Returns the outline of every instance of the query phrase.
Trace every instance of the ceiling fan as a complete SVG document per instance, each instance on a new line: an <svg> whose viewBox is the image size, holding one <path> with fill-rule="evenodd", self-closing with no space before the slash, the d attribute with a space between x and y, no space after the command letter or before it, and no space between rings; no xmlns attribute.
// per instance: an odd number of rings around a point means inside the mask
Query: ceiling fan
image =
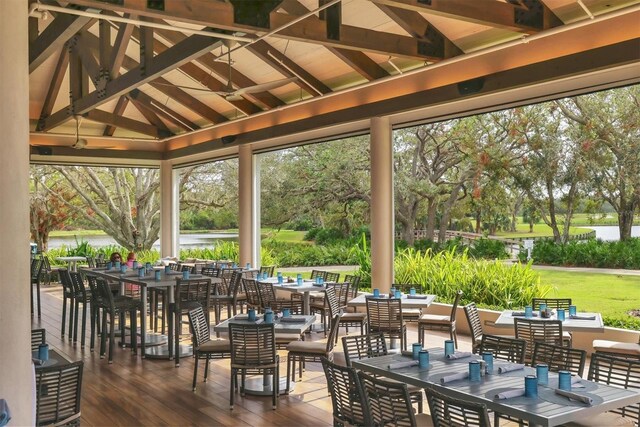
<svg viewBox="0 0 640 427"><path fill-rule="evenodd" d="M214 92L229 101L235 101L242 100L243 95L268 91L280 87L298 80L298 77L292 77L286 78L242 88L235 90L232 84L232 72L231 49L228 49L227 54L228 71L229 73L227 82L223 90ZM184 89L208 92L212 92L208 89L199 88L187 86L172 85L172 86Z"/></svg>
<svg viewBox="0 0 640 427"><path fill-rule="evenodd" d="M80 126L80 122L83 117L79 115L75 115L74 118L76 122L76 131L75 135L76 137L75 141L71 146L71 148L78 149L104 149L115 148L111 146L103 147L88 147L88 142L85 138L80 138L79 132Z"/></svg>

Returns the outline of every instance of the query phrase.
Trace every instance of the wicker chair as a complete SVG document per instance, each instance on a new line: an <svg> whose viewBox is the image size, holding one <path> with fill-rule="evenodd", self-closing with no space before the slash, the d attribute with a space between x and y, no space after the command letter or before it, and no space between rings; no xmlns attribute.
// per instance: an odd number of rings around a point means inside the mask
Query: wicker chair
<svg viewBox="0 0 640 427"><path fill-rule="evenodd" d="M399 338L401 342L401 348L406 351L407 343L407 328L402 316L401 300L396 298L381 298L367 297L366 301L368 328L369 333L382 332L386 337L393 338Z"/></svg>
<svg viewBox="0 0 640 427"><path fill-rule="evenodd" d="M202 267L201 272L202 275L207 275L205 276L216 278L221 277L221 269L217 267L205 266L206 267Z"/></svg>
<svg viewBox="0 0 640 427"><path fill-rule="evenodd" d="M288 354L287 367L287 380L285 393L289 394L291 380L295 381L295 362L299 361L299 378L302 379L302 366L308 362L320 362L322 357L333 361L333 349L339 323L338 320L338 314L331 321L332 326L326 343L315 341L293 341L287 347Z"/></svg>
<svg viewBox="0 0 640 427"><path fill-rule="evenodd" d="M275 269L275 265L270 265L272 266L262 266L259 271L259 274L262 275L265 273L267 273L268 277L273 277Z"/></svg>
<svg viewBox="0 0 640 427"><path fill-rule="evenodd" d="M246 299L248 308L252 308L258 311L262 311L262 306L260 300L260 296L258 290L257 283L255 279L242 278L242 283L246 293Z"/></svg>
<svg viewBox="0 0 640 427"><path fill-rule="evenodd" d="M178 279L174 288L174 297L173 312L174 316L170 316L170 322L169 328L175 327L174 338L169 333L169 348L174 344L171 339L175 339L175 366L179 366L180 362L180 340L182 329L182 316L187 315L190 310L200 307L210 307L211 293L212 286L211 279ZM207 324L209 324L209 315L208 310L205 313ZM170 324L173 319L174 324Z"/></svg>
<svg viewBox="0 0 640 427"><path fill-rule="evenodd" d="M348 301L357 297L360 290L360 280L361 280L360 276L350 275L345 275L344 282L348 283L350 284L349 288L349 292ZM357 311L355 307L352 307L354 312ZM346 311L349 307L344 307Z"/></svg>
<svg viewBox="0 0 640 427"><path fill-rule="evenodd" d="M73 342L76 343L78 338L78 324L80 319L79 306L82 303L81 345L81 348L84 348L86 331L87 305L91 303L91 292L87 292L81 272L66 272L70 276L70 280L73 288L74 296L73 300L74 304Z"/></svg>
<svg viewBox="0 0 640 427"><path fill-rule="evenodd" d="M531 365L534 366L539 363L546 363L549 367L550 371L556 371L564 370L569 371L579 376L583 375L587 353L583 350L569 348L561 346L553 345L536 341L532 358Z"/></svg>
<svg viewBox="0 0 640 427"><path fill-rule="evenodd" d="M514 318L515 337L527 341L527 352L525 358L527 360L531 360L535 342L542 342L554 345L562 346L563 342L563 334L562 321L558 321L535 319L528 319Z"/></svg>
<svg viewBox="0 0 640 427"><path fill-rule="evenodd" d="M356 370L351 367L346 367L340 366L332 362L325 358L321 359L327 382L327 387L331 395L333 414L334 426L342 426L346 424L357 426L368 426L372 425L365 395L359 380Z"/></svg>
<svg viewBox="0 0 640 427"><path fill-rule="evenodd" d="M481 321L475 303L471 303L464 306L464 310L470 330L471 334L472 344L472 351L477 354L482 340L483 334L483 330Z"/></svg>
<svg viewBox="0 0 640 427"><path fill-rule="evenodd" d="M609 355L594 353L591 357L588 378L591 381L627 389L640 389L640 360L627 359L614 357ZM635 404L617 409L576 422L564 424L568 426L592 426L635 425L640 425L640 404Z"/></svg>
<svg viewBox="0 0 640 427"><path fill-rule="evenodd" d="M448 316L425 314L421 316L418 322L418 336L420 344L424 347L424 333L426 330L439 331L448 331L450 335L451 340L453 340L455 344L455 348L457 348L456 318L457 308L463 293L461 290L457 291L450 315Z"/></svg>
<svg viewBox="0 0 640 427"><path fill-rule="evenodd" d="M303 308L303 301L298 299L277 299L275 293L272 283L264 283L258 282L257 287L260 300L260 306L263 311L268 307L277 312L281 312L284 308L288 308L292 314L302 314Z"/></svg>
<svg viewBox="0 0 640 427"><path fill-rule="evenodd" d="M60 268L58 271L63 288L62 291L63 303L62 308L61 331L61 338L64 338L65 332L65 324L67 317L67 301L69 305L69 313L68 317L69 323L69 328L68 335L69 339L73 339L73 327L74 313L73 309L74 303L74 291L68 271L66 268Z"/></svg>
<svg viewBox="0 0 640 427"><path fill-rule="evenodd" d="M348 291L349 283L345 283L343 284L336 284L332 288L330 284L327 288L326 296L325 300L328 307L330 317L333 318L337 315L339 316L339 327L346 327L348 332L349 327L360 327L360 334L363 335L367 327L367 317L365 313L360 313L344 312L342 303L345 303L349 292ZM338 339L338 334L335 335L336 344ZM328 292L330 288L335 292ZM341 291L339 296L337 290Z"/></svg>
<svg viewBox="0 0 640 427"><path fill-rule="evenodd" d="M35 369L36 381L36 426L57 425L80 425L80 409L83 366L83 361L73 363Z"/></svg>
<svg viewBox="0 0 640 427"><path fill-rule="evenodd" d="M540 304L546 304L547 308L552 309L563 309L568 312L570 304L572 305L572 298L532 298L532 307L534 311L540 309Z"/></svg>
<svg viewBox="0 0 640 427"><path fill-rule="evenodd" d="M524 363L525 356L526 352L527 342L521 339L518 339L501 336L486 334L483 335L478 351L481 355L484 352L492 352L494 358L504 360L515 363Z"/></svg>
<svg viewBox="0 0 640 427"><path fill-rule="evenodd" d="M94 351L94 344L97 331L101 331L100 322L101 316L101 312L105 307L105 301L103 301L100 293L98 290L98 280L104 281L103 279L99 279L95 276L91 275L86 276L89 285L91 301L90 322L90 326L91 330L90 335L90 351Z"/></svg>
<svg viewBox="0 0 640 427"><path fill-rule="evenodd" d="M373 424L379 426L389 425L400 426L425 426L431 424L430 416L426 414L414 414L411 398L406 384L382 379L372 376L360 371L358 375L367 400L367 404L369 408Z"/></svg>
<svg viewBox="0 0 640 427"><path fill-rule="evenodd" d="M324 282L331 283L338 283L340 278L340 273L325 272L324 275L323 280L324 278Z"/></svg>
<svg viewBox="0 0 640 427"><path fill-rule="evenodd" d="M422 315L422 310L419 308L402 308L404 321L411 322L417 322ZM409 294L411 289L414 288L418 294L421 294L423 289L422 285L418 284L402 283L404 284L397 283L391 284L395 289L400 291L405 294Z"/></svg>
<svg viewBox="0 0 640 427"><path fill-rule="evenodd" d="M240 391L244 392L244 382L247 374L261 374L273 376L272 397L272 407L276 410L279 391L279 358L276 348L274 324L249 325L229 322L229 333L231 349L230 398L230 410L234 409L234 394L238 387L238 374L241 374L242 382Z"/></svg>
<svg viewBox="0 0 640 427"><path fill-rule="evenodd" d="M34 314L34 285L36 288L36 297L38 317L39 319L41 316L41 305L40 290L41 280L43 268L43 259L39 256L35 256L31 261L30 275L31 315L32 317Z"/></svg>
<svg viewBox="0 0 640 427"><path fill-rule="evenodd" d="M31 332L31 352L38 351L40 345L46 343L46 330L44 329L32 329Z"/></svg>
<svg viewBox="0 0 640 427"><path fill-rule="evenodd" d="M196 384L199 360L205 360L204 382L207 381L210 359L220 359L230 357L230 342L227 340L211 340L209 325L202 307L198 307L188 311L188 317L190 326L192 333L192 339L195 359L192 389L194 392L196 389Z"/></svg>
<svg viewBox="0 0 640 427"><path fill-rule="evenodd" d="M353 360L383 356L388 354L384 334L379 333L364 335L342 337L342 344L346 365L350 367ZM418 412L423 413L423 394L421 388L409 385L408 388L412 402L418 404Z"/></svg>
<svg viewBox="0 0 640 427"><path fill-rule="evenodd" d="M325 272L320 270L315 270L315 269L311 271L311 273L310 278L313 280L317 278L318 277L320 277L324 279Z"/></svg>
<svg viewBox="0 0 640 427"><path fill-rule="evenodd" d="M453 397L441 391L437 391L432 387L426 387L425 392L430 410L432 420L435 427L466 426L491 427L487 410L487 407L483 404L468 402ZM439 389L444 391L445 389Z"/></svg>

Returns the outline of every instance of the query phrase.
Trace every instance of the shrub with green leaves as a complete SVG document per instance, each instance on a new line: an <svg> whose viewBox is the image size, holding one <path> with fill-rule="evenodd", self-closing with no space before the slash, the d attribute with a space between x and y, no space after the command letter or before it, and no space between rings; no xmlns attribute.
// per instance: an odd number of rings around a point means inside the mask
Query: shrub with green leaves
<svg viewBox="0 0 640 427"><path fill-rule="evenodd" d="M566 244L557 244L551 240L537 241L532 252L532 258L536 264L607 268L640 269L640 239L633 238L625 241L605 241L594 239L583 241L571 241ZM522 257L527 255L521 253Z"/></svg>

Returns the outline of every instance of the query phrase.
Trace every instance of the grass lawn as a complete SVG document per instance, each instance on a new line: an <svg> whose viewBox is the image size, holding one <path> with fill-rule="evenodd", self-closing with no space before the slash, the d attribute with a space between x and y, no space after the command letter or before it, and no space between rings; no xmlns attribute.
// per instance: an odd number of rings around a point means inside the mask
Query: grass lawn
<svg viewBox="0 0 640 427"><path fill-rule="evenodd" d="M307 243L312 244L313 242L304 241L303 239L306 232L302 231L287 230L281 229L279 230L266 228L262 228L261 233L263 238L274 238L274 240L285 242L302 243Z"/></svg>
<svg viewBox="0 0 640 427"><path fill-rule="evenodd" d="M59 230L50 232L50 237L57 237L74 236L74 235L79 237L84 236L93 236L106 235L105 231L99 230Z"/></svg>
<svg viewBox="0 0 640 427"><path fill-rule="evenodd" d="M541 277L542 282L552 284L555 288L547 297L572 298L573 303L577 306L579 310L599 312L606 317L620 318L624 317L631 318L626 313L633 309L640 309L640 277L634 276L620 276L605 274L599 274L568 272L562 272L546 270L537 270Z"/></svg>
<svg viewBox="0 0 640 427"><path fill-rule="evenodd" d="M516 233L505 232L501 231L497 232L496 235L501 237L508 238L517 238L540 237L552 237L553 235L551 228L545 224L534 224L533 234L529 232L529 224L518 224ZM576 227L571 226L570 229L570 234L577 234L586 233L592 231L590 228Z"/></svg>

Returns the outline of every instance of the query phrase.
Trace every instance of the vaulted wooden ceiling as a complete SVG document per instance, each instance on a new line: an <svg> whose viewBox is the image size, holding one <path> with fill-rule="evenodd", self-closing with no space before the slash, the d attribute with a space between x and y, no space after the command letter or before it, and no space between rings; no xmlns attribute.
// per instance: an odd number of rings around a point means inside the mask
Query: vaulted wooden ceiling
<svg viewBox="0 0 640 427"><path fill-rule="evenodd" d="M385 95L387 104L429 88L411 86L417 77L439 79L434 64L455 64L456 58L473 58L516 40L534 39L535 35L615 12L627 18L609 30L613 35L593 34L594 41L567 51L566 55L626 42L616 50L631 50L621 63L635 60L633 49L638 46L638 0L227 0L71 0L65 1L27 0L31 8L29 49L31 142L34 153L73 154L69 147L101 148L100 152L117 152L116 157L126 157L128 152L151 152L164 159L171 151L201 145L203 150L215 148L221 136L232 135L241 142L243 134L263 129L254 139L272 135L264 129L298 123L316 115L317 126L328 125L319 117L356 107L371 108L370 115L387 112L372 105ZM523 66L506 51L486 73L475 73L481 76ZM566 54L546 52L530 60L531 64L560 57ZM415 101L394 107L396 111L416 107ZM464 72L439 86L465 80ZM586 42L566 39L575 45Z"/></svg>

